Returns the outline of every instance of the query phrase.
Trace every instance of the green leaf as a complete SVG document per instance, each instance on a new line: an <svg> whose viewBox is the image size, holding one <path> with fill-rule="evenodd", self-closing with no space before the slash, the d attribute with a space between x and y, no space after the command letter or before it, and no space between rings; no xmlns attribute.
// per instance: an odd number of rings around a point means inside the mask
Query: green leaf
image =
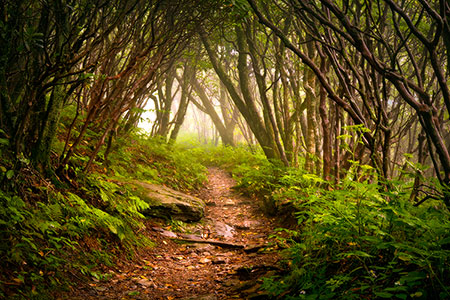
<svg viewBox="0 0 450 300"><path fill-rule="evenodd" d="M364 257L373 257L373 256L365 252L357 250L358 251L347 252L349 253L343 254L347 257L353 256Z"/></svg>
<svg viewBox="0 0 450 300"><path fill-rule="evenodd" d="M348 134L342 134L344 135L340 135L335 138L339 139L352 138L352 136Z"/></svg>
<svg viewBox="0 0 450 300"><path fill-rule="evenodd" d="M407 262L413 260L414 258L415 257L407 253L403 252L399 252L397 256L400 260Z"/></svg>
<svg viewBox="0 0 450 300"><path fill-rule="evenodd" d="M426 274L422 272L414 271L412 272L410 272L400 278L400 283L404 284L407 283L411 283L415 282L420 281L426 278Z"/></svg>
<svg viewBox="0 0 450 300"><path fill-rule="evenodd" d="M100 189L100 196L103 202L108 203L110 199L109 198L107 194L105 193L103 189Z"/></svg>
<svg viewBox="0 0 450 300"><path fill-rule="evenodd" d="M133 292L129 292L128 295L131 296L136 296L140 295L140 292L138 291L131 291Z"/></svg>
<svg viewBox="0 0 450 300"><path fill-rule="evenodd" d="M419 298L423 296L423 293L419 291L417 292L416 292L412 294L409 295L413 298Z"/></svg>
<svg viewBox="0 0 450 300"><path fill-rule="evenodd" d="M440 245L443 246L449 244L450 244L450 237L446 237L448 238L445 238L440 241L439 242Z"/></svg>
<svg viewBox="0 0 450 300"><path fill-rule="evenodd" d="M6 177L8 180L12 179L14 175L14 171L12 170L8 170L6 173Z"/></svg>
<svg viewBox="0 0 450 300"><path fill-rule="evenodd" d="M379 297L381 298L385 298L389 299L393 297L394 295L390 293L386 292L375 292L374 294Z"/></svg>
<svg viewBox="0 0 450 300"><path fill-rule="evenodd" d="M109 223L107 225L111 232L115 234L119 233L118 232L117 229L113 224Z"/></svg>
<svg viewBox="0 0 450 300"><path fill-rule="evenodd" d="M400 286L391 287L387 288L384 289L385 292L405 292L407 291L407 287L403 286L400 285Z"/></svg>

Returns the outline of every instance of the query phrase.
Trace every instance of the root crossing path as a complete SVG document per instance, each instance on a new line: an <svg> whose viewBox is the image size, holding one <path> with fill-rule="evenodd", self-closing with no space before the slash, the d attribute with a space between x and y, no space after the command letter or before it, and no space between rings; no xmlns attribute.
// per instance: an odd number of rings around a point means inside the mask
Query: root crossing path
<svg viewBox="0 0 450 300"><path fill-rule="evenodd" d="M71 292L70 299L180 299L202 300L227 299L265 299L269 298L260 289L263 276L271 276L279 271L277 265L279 258L274 246L275 242L268 237L274 233L274 221L264 215L257 201L240 195L232 190L235 181L222 169L213 168L209 170L209 184L197 195L207 203L203 222L190 226L181 226L175 222L170 226L150 220L145 233L156 242L156 246L140 252L134 262L124 261L102 271L108 275L108 280L96 280Z"/></svg>

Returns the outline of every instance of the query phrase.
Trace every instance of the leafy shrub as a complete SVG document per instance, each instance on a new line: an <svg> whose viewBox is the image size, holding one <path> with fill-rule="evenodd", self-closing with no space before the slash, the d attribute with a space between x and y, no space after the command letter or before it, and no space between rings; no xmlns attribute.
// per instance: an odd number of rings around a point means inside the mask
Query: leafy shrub
<svg viewBox="0 0 450 300"><path fill-rule="evenodd" d="M6 283L0 290L0 297L32 297L46 293L48 285L60 287L64 285L65 272L73 268L85 275L97 277L101 275L94 270L99 263L111 264L112 254L107 250L117 244L129 253L138 245L151 245L150 241L144 237L133 233L143 226L141 221L143 217L140 212L149 206L125 187L107 180L99 174L91 174L79 181L84 183L80 190L80 195L67 191L46 190L43 186L39 189L47 194L47 198L33 203L23 201L20 197L6 194L0 191L0 256L4 267L12 273L0 275L0 281ZM81 244L86 238L91 239L98 247L85 251ZM98 242L105 238L109 239L108 243Z"/></svg>
<svg viewBox="0 0 450 300"><path fill-rule="evenodd" d="M290 269L289 275L283 278L270 278L265 281L265 288L277 296L288 291L286 299L357 299L366 298L431 299L443 299L449 297L450 244L450 214L441 203L430 203L425 207L415 207L408 202L408 193L399 191L380 192L380 186L375 183L352 181L350 176L332 191L316 186L318 180L314 176L303 175L295 187L303 187L300 191L292 186L277 192L280 200L285 195L295 203L300 230L288 238L279 238L291 245L284 253L289 261ZM304 187L309 179L311 185Z"/></svg>
<svg viewBox="0 0 450 300"><path fill-rule="evenodd" d="M279 185L279 179L281 170L280 166L271 163L266 160L262 160L257 164L249 164L247 163L236 166L233 170L233 176L236 180L237 184L236 187L246 192L246 194L257 196L263 196L271 194Z"/></svg>
<svg viewBox="0 0 450 300"><path fill-rule="evenodd" d="M11 287L17 287L22 295L28 294L31 298L39 294L43 294L41 299L45 297L45 293L41 289L43 284L61 285L62 273L66 270L64 257L67 250L74 250L77 242L64 235L64 223L61 207L58 203L45 204L41 202L36 203L36 207L32 207L19 197L6 194L0 191L0 257L3 267L9 273L0 275L1 283L0 296L14 298L14 293L10 294ZM20 299L24 296L16 296Z"/></svg>

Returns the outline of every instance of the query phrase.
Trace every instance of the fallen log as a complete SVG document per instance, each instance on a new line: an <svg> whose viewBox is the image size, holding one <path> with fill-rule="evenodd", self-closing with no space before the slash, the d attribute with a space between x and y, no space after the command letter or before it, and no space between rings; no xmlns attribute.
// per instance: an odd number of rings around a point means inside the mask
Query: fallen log
<svg viewBox="0 0 450 300"><path fill-rule="evenodd" d="M200 243L209 244L222 247L225 248L244 249L245 247L244 245L226 242L222 241L206 239L200 239L184 238L174 237L170 239L183 242L196 243Z"/></svg>

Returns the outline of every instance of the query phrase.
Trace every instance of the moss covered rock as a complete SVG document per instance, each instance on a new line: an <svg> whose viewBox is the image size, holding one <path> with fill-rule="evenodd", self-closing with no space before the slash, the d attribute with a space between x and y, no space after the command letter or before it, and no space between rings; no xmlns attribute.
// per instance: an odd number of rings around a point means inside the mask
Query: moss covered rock
<svg viewBox="0 0 450 300"><path fill-rule="evenodd" d="M146 216L170 218L178 220L185 222L192 222L199 221L204 215L204 210L205 204L201 199L163 186L142 182L136 182L139 186L143 188L141 197L149 204L149 208L142 212Z"/></svg>

